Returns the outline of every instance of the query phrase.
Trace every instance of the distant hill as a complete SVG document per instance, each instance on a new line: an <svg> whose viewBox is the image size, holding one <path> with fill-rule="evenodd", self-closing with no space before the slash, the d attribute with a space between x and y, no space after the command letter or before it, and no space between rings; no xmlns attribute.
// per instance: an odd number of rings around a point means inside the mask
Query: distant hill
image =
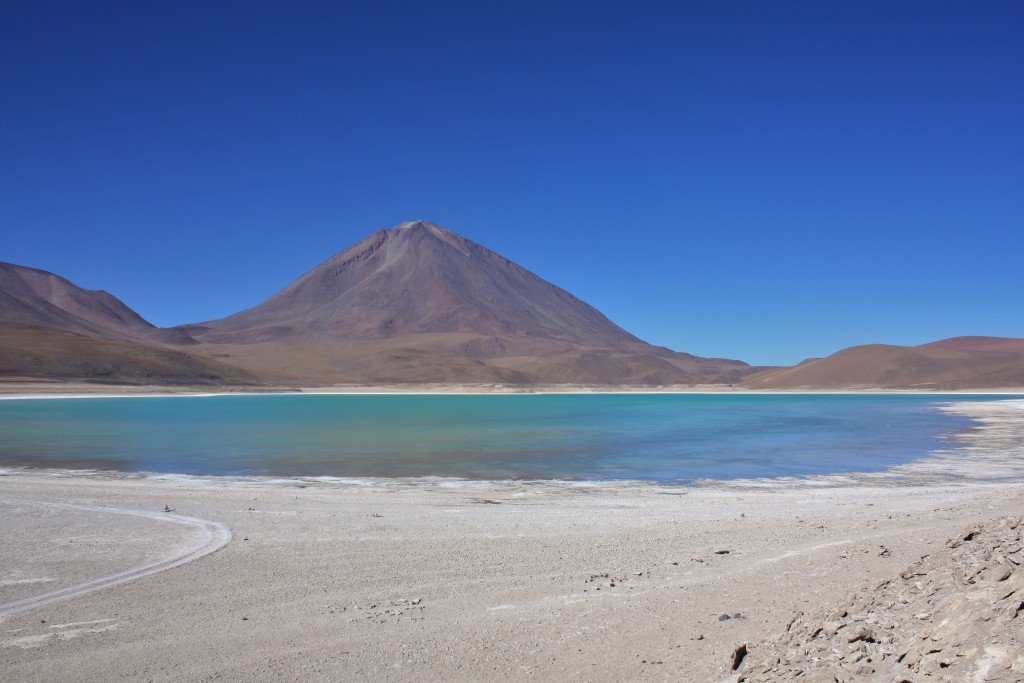
<svg viewBox="0 0 1024 683"><path fill-rule="evenodd" d="M973 352L973 351L997 353L1024 354L1024 339L986 336L960 336L920 345L916 348L929 349L948 349Z"/></svg>
<svg viewBox="0 0 1024 683"><path fill-rule="evenodd" d="M746 386L759 389L823 389L892 388L937 390L1003 388L1024 387L1024 339L992 337L958 337L916 346L902 346L875 344L850 347L825 358L809 360L793 367L779 368L752 374L743 381Z"/></svg>
<svg viewBox="0 0 1024 683"><path fill-rule="evenodd" d="M165 344L195 344L194 340L181 331L156 328L110 293L84 289L53 273L8 263L0 263L0 378L26 380L34 379L139 384L220 384L249 383L254 380L244 371L214 360L196 357L178 348L170 348Z"/></svg>
<svg viewBox="0 0 1024 683"><path fill-rule="evenodd" d="M0 261L0 318L29 324L75 332L86 335L112 339L127 339L182 344L195 343L189 336L179 330L163 329L155 327L113 295L101 290L86 290L51 272Z"/></svg>
<svg viewBox="0 0 1024 683"><path fill-rule="evenodd" d="M247 373L237 368L160 345L126 340L106 339L48 327L41 327L8 320L0 320L0 380L89 382L94 383L150 385L235 385L254 384L255 380Z"/></svg>
<svg viewBox="0 0 1024 683"><path fill-rule="evenodd" d="M647 344L611 322L593 307L494 252L434 224L419 220L375 232L308 272L265 303L226 318L177 328L202 344L202 353L230 353L231 360L253 373L309 382L463 382L661 384L735 381L753 370L741 361L702 358Z"/></svg>

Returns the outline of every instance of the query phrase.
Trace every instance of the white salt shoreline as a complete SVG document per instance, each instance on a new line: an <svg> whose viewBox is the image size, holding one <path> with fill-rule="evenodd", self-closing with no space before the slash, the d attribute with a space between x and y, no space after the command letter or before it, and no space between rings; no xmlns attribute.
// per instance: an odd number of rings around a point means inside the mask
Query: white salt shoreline
<svg viewBox="0 0 1024 683"><path fill-rule="evenodd" d="M825 390L755 390L727 388L707 389L667 388L663 389L641 388L539 388L519 387L458 389L441 387L430 389L396 389L371 387L352 389L300 388L283 388L273 391L152 391L141 386L138 392L75 391L62 393L30 392L0 393L0 400L91 399L116 398L192 398L215 397L288 396L534 396L561 395L715 395L799 396L896 395L941 397L946 396L991 396L1024 397L1024 388L951 390L871 389Z"/></svg>

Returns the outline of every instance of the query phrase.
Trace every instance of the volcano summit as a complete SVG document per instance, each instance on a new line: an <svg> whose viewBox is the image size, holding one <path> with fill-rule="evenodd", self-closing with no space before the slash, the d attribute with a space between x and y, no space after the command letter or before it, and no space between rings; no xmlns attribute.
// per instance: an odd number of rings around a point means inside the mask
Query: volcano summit
<svg viewBox="0 0 1024 683"><path fill-rule="evenodd" d="M740 361L702 358L647 344L611 322L595 308L492 251L427 221L414 221L376 232L317 266L264 303L226 318L177 328L202 344L198 351L222 358L267 378L317 382L463 382L665 384L733 381L751 370Z"/></svg>

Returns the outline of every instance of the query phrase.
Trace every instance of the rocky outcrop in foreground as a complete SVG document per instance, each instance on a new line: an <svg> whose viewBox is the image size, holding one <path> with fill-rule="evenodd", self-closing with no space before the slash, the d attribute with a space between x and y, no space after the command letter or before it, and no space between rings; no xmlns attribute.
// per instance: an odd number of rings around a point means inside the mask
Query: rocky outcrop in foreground
<svg viewBox="0 0 1024 683"><path fill-rule="evenodd" d="M887 681L1024 681L1024 581L1024 519L1006 518L970 528L939 552L922 558L893 580L884 581L872 589L856 593L829 614L797 614L784 634L754 647L738 646L727 662L734 680L748 682L789 680L828 681L872 680Z"/></svg>

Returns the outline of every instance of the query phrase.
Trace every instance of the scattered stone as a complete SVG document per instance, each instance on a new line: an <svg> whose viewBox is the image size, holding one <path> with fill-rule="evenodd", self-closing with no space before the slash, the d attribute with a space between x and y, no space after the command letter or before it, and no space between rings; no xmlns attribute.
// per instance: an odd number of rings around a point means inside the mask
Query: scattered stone
<svg viewBox="0 0 1024 683"><path fill-rule="evenodd" d="M385 603L375 603L365 606L355 605L354 610L362 613L363 618L375 623L382 624L389 621L406 619L417 621L424 619L421 613L425 608L422 598L404 599L390 600ZM347 607L341 607L340 611L345 612Z"/></svg>
<svg viewBox="0 0 1024 683"><path fill-rule="evenodd" d="M731 671L737 673L736 680L749 683L797 679L815 681L1024 680L1024 566L1021 552L1024 548L1024 518L1008 518L973 526L947 543L939 552L924 556L893 579L866 585L839 606L812 614L797 614L782 633L753 647L757 660L745 654ZM879 556L891 556L889 549L881 545ZM722 614L721 621L734 617Z"/></svg>
<svg viewBox="0 0 1024 683"><path fill-rule="evenodd" d="M1011 567L1007 565L997 565L989 568L984 574L984 580L995 583L1004 581L1010 577L1012 573Z"/></svg>
<svg viewBox="0 0 1024 683"><path fill-rule="evenodd" d="M602 573L600 574L591 574L588 578L584 579L584 583L599 583L609 588L614 588L619 584L624 583L627 579L624 577L617 577L613 576L609 573ZM595 590L600 590L602 586L600 585L595 588Z"/></svg>
<svg viewBox="0 0 1024 683"><path fill-rule="evenodd" d="M874 633L869 627L862 626L855 629L847 634L847 642L852 643L860 641L864 641L873 643L876 642Z"/></svg>

